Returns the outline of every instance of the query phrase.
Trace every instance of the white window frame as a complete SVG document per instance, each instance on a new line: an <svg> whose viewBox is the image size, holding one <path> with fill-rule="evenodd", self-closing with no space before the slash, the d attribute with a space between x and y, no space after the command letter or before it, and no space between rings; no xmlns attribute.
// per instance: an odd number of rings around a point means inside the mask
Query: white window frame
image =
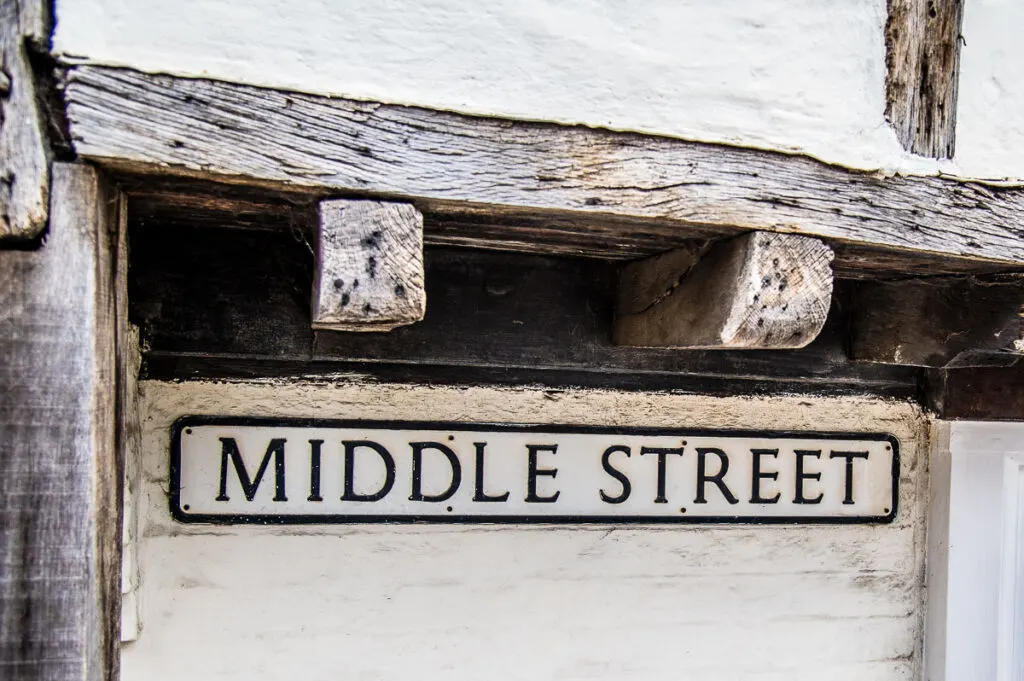
<svg viewBox="0 0 1024 681"><path fill-rule="evenodd" d="M931 463L928 541L928 611L926 623L925 678L929 681L1024 681L1024 423L953 422L936 424L935 452Z"/></svg>

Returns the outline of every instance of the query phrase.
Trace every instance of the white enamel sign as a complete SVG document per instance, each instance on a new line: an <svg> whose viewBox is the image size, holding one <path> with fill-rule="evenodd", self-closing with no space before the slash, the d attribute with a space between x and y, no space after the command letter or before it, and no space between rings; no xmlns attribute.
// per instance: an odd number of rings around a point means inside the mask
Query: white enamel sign
<svg viewBox="0 0 1024 681"><path fill-rule="evenodd" d="M182 522L255 523L305 523L430 521L583 523L651 522L889 522L897 515L898 441L889 434L864 434L709 431L689 429L599 428L579 426L300 421L185 416L175 424L172 435L171 513Z"/></svg>

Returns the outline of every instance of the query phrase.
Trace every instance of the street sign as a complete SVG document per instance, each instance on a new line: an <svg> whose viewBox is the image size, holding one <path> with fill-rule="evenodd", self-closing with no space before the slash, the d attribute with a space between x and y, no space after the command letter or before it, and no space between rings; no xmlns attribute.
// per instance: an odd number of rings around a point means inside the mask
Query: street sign
<svg viewBox="0 0 1024 681"><path fill-rule="evenodd" d="M181 522L252 523L425 522L568 523L885 523L896 518L898 485L898 440L887 433L854 433L712 431L689 428L649 428L491 424L333 421L198 417L183 417L173 426L170 494L172 515Z"/></svg>

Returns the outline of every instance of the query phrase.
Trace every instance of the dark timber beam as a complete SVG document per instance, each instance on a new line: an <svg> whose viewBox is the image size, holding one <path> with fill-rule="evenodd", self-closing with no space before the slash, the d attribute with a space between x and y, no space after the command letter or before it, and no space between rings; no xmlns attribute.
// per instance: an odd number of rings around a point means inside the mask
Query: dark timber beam
<svg viewBox="0 0 1024 681"><path fill-rule="evenodd" d="M876 362L931 367L1009 366L1016 363L1024 354L1024 275L997 275L988 277L936 278L859 284L851 322L852 332L851 349L854 359Z"/></svg>
<svg viewBox="0 0 1024 681"><path fill-rule="evenodd" d="M935 158L952 158L955 150L955 131L963 0L888 0L888 18L886 26L887 76L887 100L886 115L905 149L914 153Z"/></svg>
<svg viewBox="0 0 1024 681"><path fill-rule="evenodd" d="M423 216L410 204L360 200L327 200L320 203L318 245L312 297L312 326L318 329L342 331L386 331L421 320L425 314L426 299L424 287L423 244Z"/></svg>
<svg viewBox="0 0 1024 681"><path fill-rule="evenodd" d="M929 407L940 419L994 421L1024 421L1024 363L1019 363L1011 367L982 367L948 370L930 370L927 390L929 397Z"/></svg>
<svg viewBox="0 0 1024 681"><path fill-rule="evenodd" d="M117 198L103 188L95 170L86 166L55 164L50 230L45 244L34 251L0 251L0 451L0 677L7 681L111 681L117 678L119 656L121 465L117 441L116 354L116 300L114 240Z"/></svg>
<svg viewBox="0 0 1024 681"><path fill-rule="evenodd" d="M41 109L29 57L30 50L46 53L49 47L49 3L41 0L0 0L0 241L25 241L39 236L46 227L48 210L50 153L47 140L44 115Z"/></svg>
<svg viewBox="0 0 1024 681"><path fill-rule="evenodd" d="M688 238L730 237L750 230L795 233L823 238L836 250L853 246L874 249L889 255L934 256L984 268L1024 266L1024 191L934 177L888 177L831 166L804 157L637 134L467 116L415 108L322 97L213 81L151 75L124 69L84 66L68 69L65 89L70 127L76 152L116 170L192 176L281 189L304 190L319 196L340 195L412 200L421 212L494 221L519 217L575 221L581 233L592 223L605 229L658 230Z"/></svg>
<svg viewBox="0 0 1024 681"><path fill-rule="evenodd" d="M617 345L648 347L760 349L802 348L815 339L824 325L830 306L833 286L830 249L817 239L792 235L756 232L714 244L704 253L696 249L681 250L626 265L620 278L614 339Z"/></svg>

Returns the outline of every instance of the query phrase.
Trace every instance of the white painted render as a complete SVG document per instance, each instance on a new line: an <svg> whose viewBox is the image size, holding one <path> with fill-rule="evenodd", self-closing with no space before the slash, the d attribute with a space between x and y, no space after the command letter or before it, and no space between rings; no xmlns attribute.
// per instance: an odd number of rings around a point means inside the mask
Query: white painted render
<svg viewBox="0 0 1024 681"><path fill-rule="evenodd" d="M1024 4L1018 0L969 0L965 3L963 33L965 42L961 54L961 72L957 120L955 160L963 173L969 176L992 178L1024 178L1024 42L1020 37L1020 29L1024 24Z"/></svg>
<svg viewBox="0 0 1024 681"><path fill-rule="evenodd" d="M587 0L58 0L55 51L64 57L140 69L495 116L583 124L804 153L848 166L932 172L937 164L906 155L884 118L886 0L646 0L642 3Z"/></svg>
<svg viewBox="0 0 1024 681"><path fill-rule="evenodd" d="M926 418L911 404L862 399L728 398L614 392L396 386L327 381L320 383L142 383L142 483L138 501L141 634L123 647L122 676L125 681L405 679L625 679L903 681L920 679L923 609ZM892 525L800 526L390 526L382 525L261 527L182 525L170 519L167 497L170 425L184 414L520 422L606 425L892 432L901 441L900 514Z"/></svg>
<svg viewBox="0 0 1024 681"><path fill-rule="evenodd" d="M925 673L928 681L951 681L968 678L1014 681L1024 681L1024 443L1024 424L991 422L936 423L933 438L928 529L928 607Z"/></svg>

